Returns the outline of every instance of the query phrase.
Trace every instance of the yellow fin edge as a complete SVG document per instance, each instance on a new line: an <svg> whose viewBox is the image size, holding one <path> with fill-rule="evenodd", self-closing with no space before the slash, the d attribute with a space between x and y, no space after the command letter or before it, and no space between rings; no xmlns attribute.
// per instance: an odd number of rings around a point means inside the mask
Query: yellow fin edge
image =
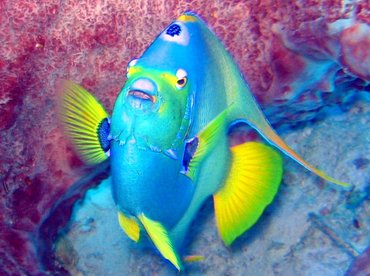
<svg viewBox="0 0 370 276"><path fill-rule="evenodd" d="M177 254L167 231L160 223L155 221L148 218L142 213L138 217L145 229L153 243L165 259L169 260L179 271L182 269L182 264L180 259Z"/></svg>
<svg viewBox="0 0 370 276"><path fill-rule="evenodd" d="M336 179L329 176L322 171L313 166L306 161L297 153L286 144L277 134L273 129L269 127L269 128L265 127L262 131L257 128L258 131L268 140L274 145L290 157L315 174L327 181L332 183L343 187L348 188L352 187L352 185L348 183L340 181Z"/></svg>
<svg viewBox="0 0 370 276"><path fill-rule="evenodd" d="M140 239L140 228L138 224L134 218L129 218L125 216L122 212L118 212L118 218L119 224L122 229L127 235L130 239L136 242Z"/></svg>

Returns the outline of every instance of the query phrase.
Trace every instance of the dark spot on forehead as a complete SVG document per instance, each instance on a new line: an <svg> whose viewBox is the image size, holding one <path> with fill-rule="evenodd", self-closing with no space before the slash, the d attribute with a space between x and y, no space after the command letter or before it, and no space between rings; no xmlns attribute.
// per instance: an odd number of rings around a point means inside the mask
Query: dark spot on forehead
<svg viewBox="0 0 370 276"><path fill-rule="evenodd" d="M176 35L180 35L181 31L181 27L177 24L173 24L169 26L166 32L166 34L171 36L174 37Z"/></svg>

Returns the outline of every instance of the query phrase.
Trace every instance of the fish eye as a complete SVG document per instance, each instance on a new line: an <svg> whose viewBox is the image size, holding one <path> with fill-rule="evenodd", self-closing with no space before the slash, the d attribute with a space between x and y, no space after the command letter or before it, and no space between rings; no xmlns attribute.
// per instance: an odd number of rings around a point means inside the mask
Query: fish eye
<svg viewBox="0 0 370 276"><path fill-rule="evenodd" d="M182 69L178 69L176 73L176 76L178 80L177 79L176 87L179 89L181 89L186 85L187 81L187 75L186 71Z"/></svg>
<svg viewBox="0 0 370 276"><path fill-rule="evenodd" d="M178 89L179 88L183 88L181 87L185 86L186 82L186 78L181 78L183 79L179 79L177 82Z"/></svg>

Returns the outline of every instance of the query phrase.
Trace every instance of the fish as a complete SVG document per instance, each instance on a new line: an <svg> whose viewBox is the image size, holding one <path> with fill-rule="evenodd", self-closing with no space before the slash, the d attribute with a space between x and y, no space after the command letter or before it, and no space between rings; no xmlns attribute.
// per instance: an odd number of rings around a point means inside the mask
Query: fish
<svg viewBox="0 0 370 276"><path fill-rule="evenodd" d="M117 96L111 117L102 105L91 93L72 81L63 81L60 88L59 113L68 137L87 164L96 165L108 160L111 168L111 187L119 224L125 234L134 242L150 241L162 257L167 260L178 270L182 270L185 262L204 260L202 255L182 256L185 237L200 208L209 197L213 197L216 223L219 235L226 246L230 246L234 241L255 224L278 192L283 173L283 153L326 181L348 188L348 183L336 180L307 162L284 142L271 126L256 101L238 66L223 44L198 15L187 11L167 26L144 52L140 58L134 59L128 64L126 82ZM248 141L238 145L229 145L229 135L232 130L247 124L259 133L265 142Z"/></svg>

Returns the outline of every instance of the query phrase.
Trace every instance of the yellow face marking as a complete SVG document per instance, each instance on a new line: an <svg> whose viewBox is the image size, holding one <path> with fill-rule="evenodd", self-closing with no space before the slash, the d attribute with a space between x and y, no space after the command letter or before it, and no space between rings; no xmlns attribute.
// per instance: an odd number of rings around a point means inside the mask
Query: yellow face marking
<svg viewBox="0 0 370 276"><path fill-rule="evenodd" d="M128 78L134 74L139 72L142 71L142 68L137 66L132 66L134 67L128 67L127 70L127 78Z"/></svg>
<svg viewBox="0 0 370 276"><path fill-rule="evenodd" d="M177 20L179 21L186 22L196 22L197 20L197 18L195 16L183 14L182 16L181 14L180 18L179 16Z"/></svg>
<svg viewBox="0 0 370 276"><path fill-rule="evenodd" d="M177 80L178 80L176 76L169 73L162 73L161 76L162 79L166 80L166 82L171 83L175 86L177 82Z"/></svg>

